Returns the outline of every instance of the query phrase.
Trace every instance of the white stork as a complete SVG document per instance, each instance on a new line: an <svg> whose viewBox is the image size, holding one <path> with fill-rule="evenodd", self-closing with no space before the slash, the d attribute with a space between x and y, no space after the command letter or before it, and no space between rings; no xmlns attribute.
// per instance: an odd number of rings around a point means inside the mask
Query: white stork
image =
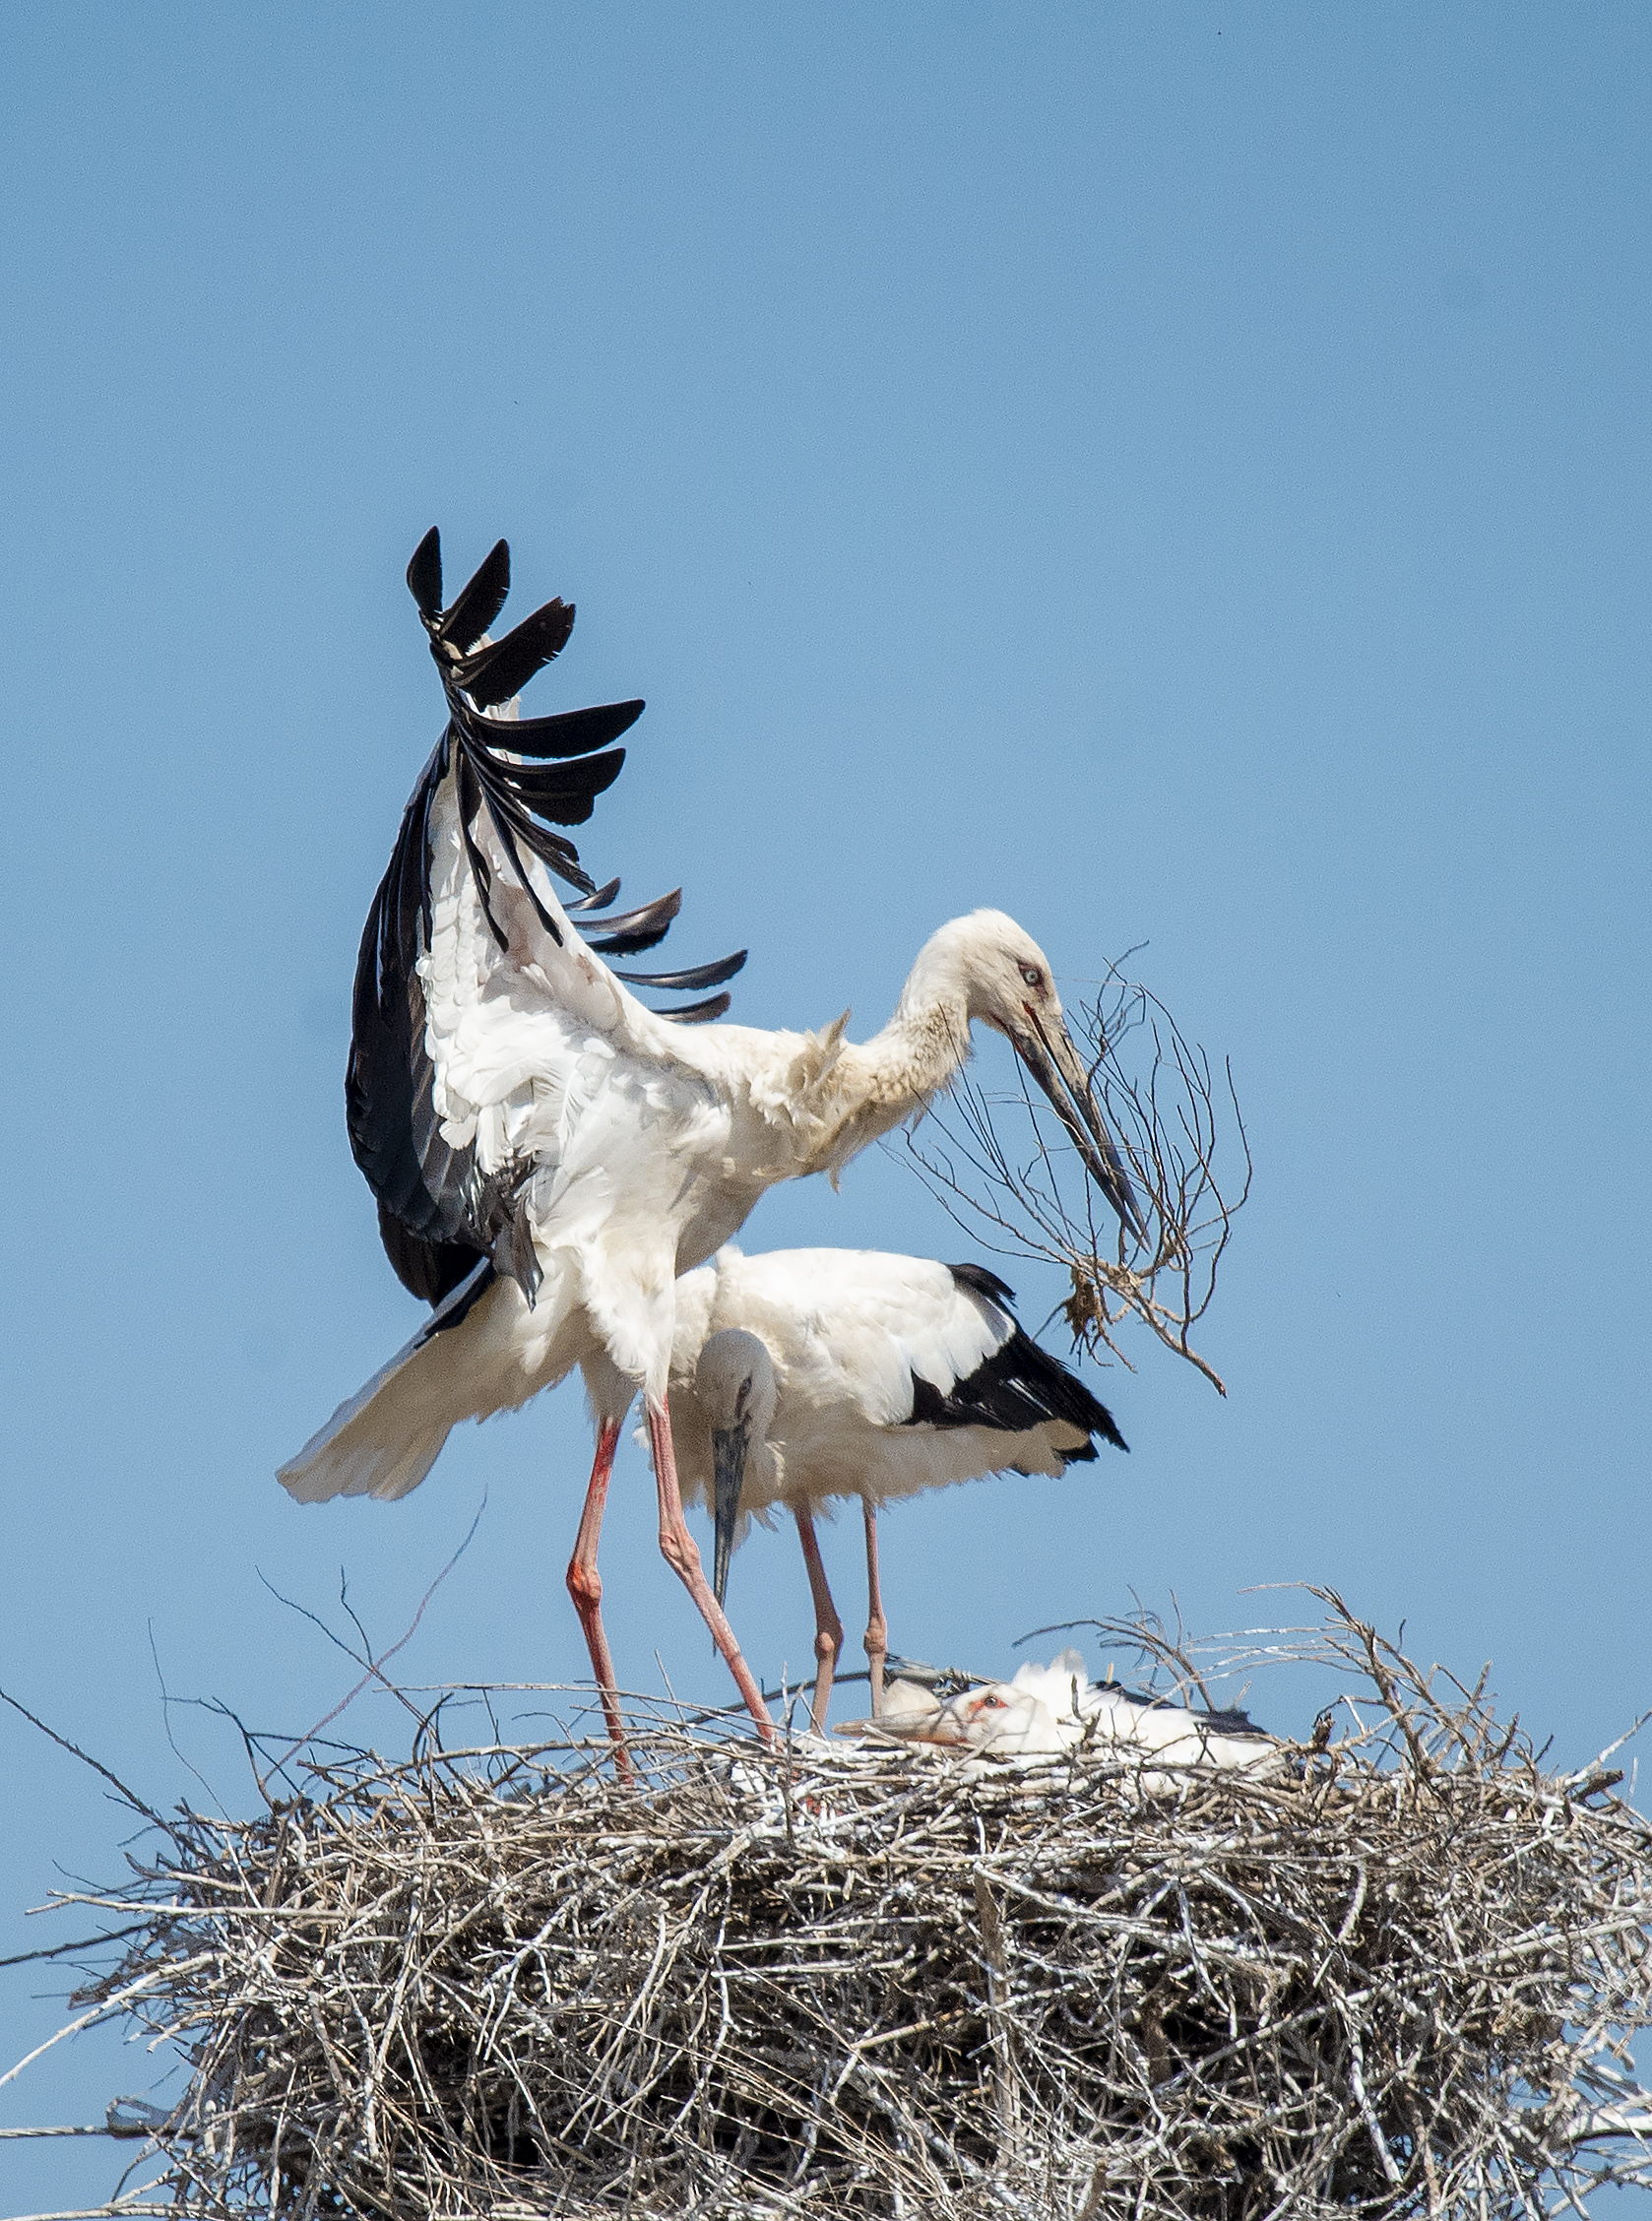
<svg viewBox="0 0 1652 2221"><path fill-rule="evenodd" d="M509 555L503 540L446 609L435 531L415 550L408 575L444 686L449 721L412 795L364 931L355 984L346 1109L353 1153L378 1201L381 1237L401 1279L437 1307L422 1331L280 1472L294 1496L402 1495L424 1477L454 1424L513 1408L582 1365L599 1425L597 1452L568 1580L616 1737L612 1664L601 1618L596 1546L619 1425L641 1389L657 1477L662 1552L692 1594L754 1717L768 1733L768 1717L683 1520L666 1398L674 1330L676 1277L728 1242L771 1182L842 1168L858 1150L921 1110L966 1060L976 1020L1007 1036L1062 1119L1090 1175L1126 1223L1139 1230L1137 1205L1065 1027L1047 957L1009 917L985 910L941 927L921 949L891 1021L863 1046L846 1040L847 1015L817 1033L681 1024L722 1015L727 994L667 1016L645 1007L624 982L674 989L720 984L744 957L672 975L616 974L579 941L577 923L610 954L654 944L676 913L675 895L618 920L595 917L618 885L597 892L557 826L583 822L624 759L609 743L642 712L637 700L529 721L495 715L568 640L574 610L554 600L496 642L485 634L508 593ZM564 909L552 873L585 897Z"/></svg>
<svg viewBox="0 0 1652 2221"><path fill-rule="evenodd" d="M682 1493L714 1508L716 1526L713 1593L724 1603L731 1550L750 1519L783 1505L795 1520L813 1597L817 1669L810 1716L820 1732L844 1636L822 1563L815 1527L816 1510L827 1498L858 1497L863 1511L868 1590L867 1652L874 1717L880 1712L887 1635L878 1566L876 1511L888 1501L995 1473L1056 1476L1071 1462L1095 1460L1097 1438L1127 1448L1111 1415L1075 1375L1026 1335L1014 1319L1012 1291L987 1269L871 1251L796 1250L747 1257L731 1246L679 1280L668 1404Z"/></svg>
<svg viewBox="0 0 1652 2221"><path fill-rule="evenodd" d="M1009 1681L976 1685L944 1701L913 1683L896 1682L881 1719L844 1724L838 1732L846 1737L879 1733L980 1758L1037 1760L1081 1752L1129 1766L1141 1795L1162 1795L1185 1782L1190 1772L1204 1769L1267 1777L1283 1771L1287 1756L1275 1739L1256 1727L1241 1710L1201 1711L1161 1698L1139 1696L1112 1683L1092 1684L1080 1653L1068 1648L1047 1667L1028 1662Z"/></svg>

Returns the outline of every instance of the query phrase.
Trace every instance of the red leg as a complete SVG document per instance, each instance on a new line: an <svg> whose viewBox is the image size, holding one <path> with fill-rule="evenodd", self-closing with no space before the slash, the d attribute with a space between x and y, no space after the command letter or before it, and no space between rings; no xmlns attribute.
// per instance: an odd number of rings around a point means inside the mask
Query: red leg
<svg viewBox="0 0 1652 2221"><path fill-rule="evenodd" d="M699 1552L687 1527L682 1510L667 1411L647 1398L646 1408L656 1474L660 1515L660 1546L665 1558L688 1589L766 1742L773 1740L774 1730L757 1683L743 1658L730 1624L704 1577Z"/></svg>
<svg viewBox="0 0 1652 2221"><path fill-rule="evenodd" d="M884 1662L887 1652L887 1623L882 1610L875 1507L868 1498L862 1498L865 1534L868 1594L868 1621L863 1642L868 1661L873 1719L880 1718L883 1707Z"/></svg>
<svg viewBox="0 0 1652 2221"><path fill-rule="evenodd" d="M597 1565L599 1540L621 1420L604 1420L601 1423L596 1454L575 1546L566 1573L566 1584L582 1623L619 1771L628 1775L631 1770L620 1720L612 1660L600 1610L603 1586Z"/></svg>
<svg viewBox="0 0 1652 2221"><path fill-rule="evenodd" d="M837 1657L842 1653L843 1628L831 1596L819 1551L812 1513L803 1508L796 1508L794 1514L805 1560L816 1618L815 1652L818 1671L811 1705L811 1720L816 1733L823 1733Z"/></svg>

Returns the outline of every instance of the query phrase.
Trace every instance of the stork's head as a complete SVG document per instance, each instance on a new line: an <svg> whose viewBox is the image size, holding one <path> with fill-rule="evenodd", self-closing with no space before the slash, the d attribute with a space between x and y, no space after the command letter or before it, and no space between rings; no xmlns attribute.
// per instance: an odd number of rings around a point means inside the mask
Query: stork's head
<svg viewBox="0 0 1652 2221"><path fill-rule="evenodd" d="M941 927L923 949L910 986L961 1004L968 1024L979 1020L1006 1036L1068 1131L1089 1175L1127 1228L1145 1240L1146 1232L1129 1176L1108 1131L1085 1069L1069 1036L1048 956L1025 930L1001 911L981 910Z"/></svg>
<svg viewBox="0 0 1652 2221"><path fill-rule="evenodd" d="M769 1351L758 1337L742 1329L729 1329L710 1336L700 1352L695 1374L695 1393L711 1429L713 1446L715 1530L714 1588L719 1605L723 1605L747 1466L753 1459L768 1456L767 1435L776 1406L777 1387Z"/></svg>

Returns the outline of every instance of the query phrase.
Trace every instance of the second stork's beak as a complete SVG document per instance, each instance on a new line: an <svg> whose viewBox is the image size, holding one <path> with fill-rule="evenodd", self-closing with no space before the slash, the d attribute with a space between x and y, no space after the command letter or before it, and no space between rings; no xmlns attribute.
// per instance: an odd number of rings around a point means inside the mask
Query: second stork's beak
<svg viewBox="0 0 1652 2221"><path fill-rule="evenodd" d="M1064 1028L1058 1022L1049 1029L1029 1009L1027 1026L1012 1035L1014 1046L1067 1130L1090 1176L1129 1232L1145 1244L1149 1237L1130 1178L1095 1100L1088 1076Z"/></svg>
<svg viewBox="0 0 1652 2221"><path fill-rule="evenodd" d="M731 1429L713 1429L715 1541L714 1569L714 1591L719 1608L723 1606L739 1510L749 1440L749 1420Z"/></svg>
<svg viewBox="0 0 1652 2221"><path fill-rule="evenodd" d="M1005 1700L992 1686L977 1687L942 1702L927 1692L920 1693L897 1682L893 1687L908 1689L911 1701L898 1709L890 1708L879 1719L842 1724L836 1732L843 1735L870 1734L956 1750L989 1742L992 1717L1008 1708Z"/></svg>

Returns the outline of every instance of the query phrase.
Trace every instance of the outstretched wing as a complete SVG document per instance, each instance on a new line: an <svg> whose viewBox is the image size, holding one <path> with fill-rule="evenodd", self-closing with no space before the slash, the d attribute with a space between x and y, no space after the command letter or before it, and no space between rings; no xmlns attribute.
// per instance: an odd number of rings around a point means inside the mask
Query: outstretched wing
<svg viewBox="0 0 1652 2221"><path fill-rule="evenodd" d="M631 955L659 943L678 912L680 891L622 916L604 916L620 882L597 889L562 828L583 824L625 761L615 742L643 712L639 699L526 720L511 713L515 695L569 640L575 609L555 599L495 642L486 636L509 592L509 546L501 539L450 605L443 607L439 537L433 528L417 547L407 574L443 684L449 721L407 804L390 862L369 910L356 968L346 1098L351 1150L376 1198L384 1246L405 1286L436 1303L488 1255L532 1294L538 1275L523 1205L537 1140L576 1090L591 1032L618 1022L622 1003L605 969L582 948L576 926L603 952ZM723 983L744 963L742 952L720 963L663 975L624 973L625 980L668 991ZM659 1015L692 1021L723 1015L726 994ZM564 908L550 887L550 873L583 898ZM432 993L445 1005L433 1026Z"/></svg>

